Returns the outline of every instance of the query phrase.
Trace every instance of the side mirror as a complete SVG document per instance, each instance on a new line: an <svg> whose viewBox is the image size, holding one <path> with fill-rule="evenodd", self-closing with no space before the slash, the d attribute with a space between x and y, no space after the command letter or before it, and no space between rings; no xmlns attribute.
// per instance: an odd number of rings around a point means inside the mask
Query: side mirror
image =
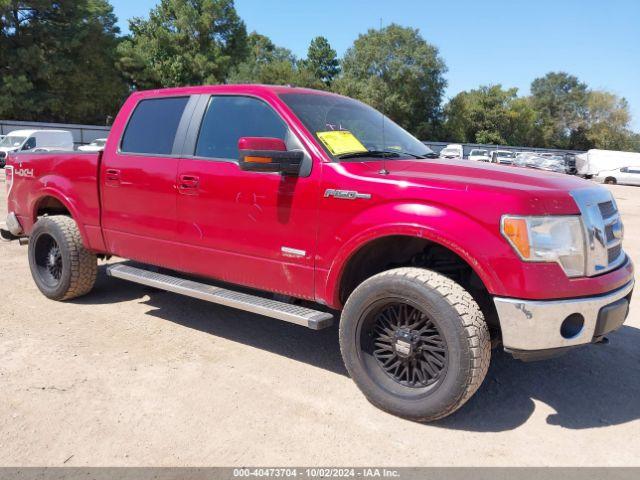
<svg viewBox="0 0 640 480"><path fill-rule="evenodd" d="M287 148L283 140L277 138L263 137L241 137L238 142L239 154L240 152L239 165L240 169L244 171L261 172L276 172L285 175L298 175L304 156L303 151L287 151Z"/></svg>

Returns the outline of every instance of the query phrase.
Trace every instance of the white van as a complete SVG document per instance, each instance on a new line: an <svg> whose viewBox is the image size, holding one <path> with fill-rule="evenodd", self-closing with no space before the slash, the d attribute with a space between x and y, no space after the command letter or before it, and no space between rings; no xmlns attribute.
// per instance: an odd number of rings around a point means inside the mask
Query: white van
<svg viewBox="0 0 640 480"><path fill-rule="evenodd" d="M6 137L0 141L0 156L4 159L9 152L28 151L38 148L42 148L48 150L67 150L72 151L74 148L73 138L71 132L63 130L15 130L6 135Z"/></svg>
<svg viewBox="0 0 640 480"><path fill-rule="evenodd" d="M484 149L472 149L468 155L468 159L474 161L480 161L489 162L490 158L488 150Z"/></svg>
<svg viewBox="0 0 640 480"><path fill-rule="evenodd" d="M585 153L576 156L576 164L577 174L589 178L606 170L612 170L627 167L640 167L640 153L619 151L615 151L595 149L591 149Z"/></svg>
<svg viewBox="0 0 640 480"><path fill-rule="evenodd" d="M459 144L450 144L441 150L439 154L440 158L463 158L463 146Z"/></svg>

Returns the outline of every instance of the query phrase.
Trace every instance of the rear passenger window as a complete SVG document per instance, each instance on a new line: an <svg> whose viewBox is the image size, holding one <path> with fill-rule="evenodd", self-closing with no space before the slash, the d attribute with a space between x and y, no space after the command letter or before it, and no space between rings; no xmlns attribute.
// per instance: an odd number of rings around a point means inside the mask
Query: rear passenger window
<svg viewBox="0 0 640 480"><path fill-rule="evenodd" d="M143 100L138 103L131 117L124 133L121 145L121 151L128 153L168 155L172 153L173 145L178 127L189 97L181 97L177 98L164 98Z"/></svg>
<svg viewBox="0 0 640 480"><path fill-rule="evenodd" d="M239 156L238 141L241 137L271 137L285 140L287 128L282 119L264 102L255 98L235 96L218 96L211 99L204 117L199 134L195 155L200 157L238 160Z"/></svg>

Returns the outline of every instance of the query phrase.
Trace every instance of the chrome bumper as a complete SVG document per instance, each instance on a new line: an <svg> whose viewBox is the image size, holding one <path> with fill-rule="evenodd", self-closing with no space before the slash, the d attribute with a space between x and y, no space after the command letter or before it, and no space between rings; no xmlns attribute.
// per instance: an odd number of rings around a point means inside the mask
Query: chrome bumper
<svg viewBox="0 0 640 480"><path fill-rule="evenodd" d="M12 235L17 236L21 235L23 232L22 227L15 213L11 212L6 216L6 228Z"/></svg>
<svg viewBox="0 0 640 480"><path fill-rule="evenodd" d="M633 280L622 288L601 296L573 299L568 299L549 301L537 301L495 297L494 301L498 314L502 336L503 345L506 350L531 351L545 350L576 346L591 343L598 334L597 328L601 310L606 307L630 295L634 286ZM582 316L583 322L582 327L574 330L563 328L563 323L568 317L579 318L578 315Z"/></svg>

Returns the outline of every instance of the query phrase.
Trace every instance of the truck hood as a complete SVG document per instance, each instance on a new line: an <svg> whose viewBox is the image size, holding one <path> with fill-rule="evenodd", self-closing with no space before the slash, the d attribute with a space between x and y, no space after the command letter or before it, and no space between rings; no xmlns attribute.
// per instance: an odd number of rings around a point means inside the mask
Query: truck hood
<svg viewBox="0 0 640 480"><path fill-rule="evenodd" d="M462 160L440 158L421 160L396 160L341 163L351 174L362 175L386 182L399 184L407 194L419 198L425 196L433 200L443 199L443 203L467 203L467 208L471 208L481 202L483 209L500 209L509 204L510 213L535 214L579 214L579 209L569 192L587 188L602 188L586 180L565 174L497 164ZM389 174L383 175L378 172L384 168Z"/></svg>

